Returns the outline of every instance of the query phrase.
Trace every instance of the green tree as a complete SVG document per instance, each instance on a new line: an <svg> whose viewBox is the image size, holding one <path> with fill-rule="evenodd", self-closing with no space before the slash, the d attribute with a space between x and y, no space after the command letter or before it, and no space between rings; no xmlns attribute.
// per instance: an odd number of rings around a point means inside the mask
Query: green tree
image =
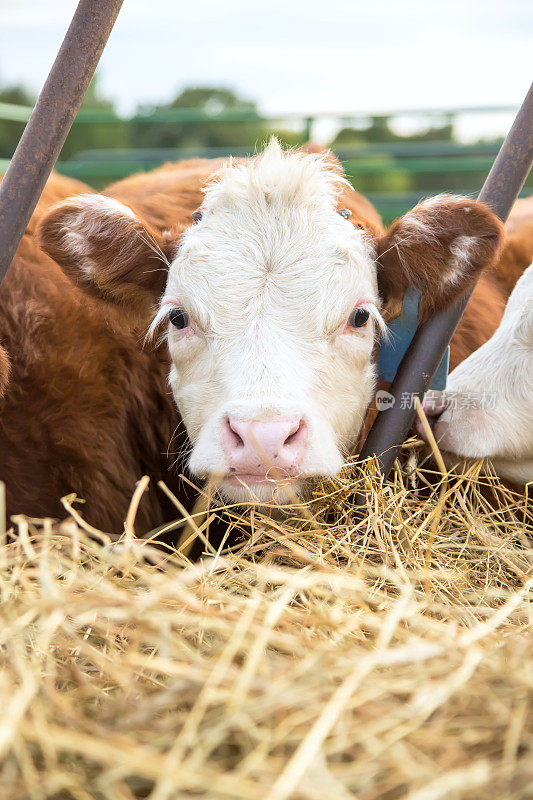
<svg viewBox="0 0 533 800"><path fill-rule="evenodd" d="M453 140L453 125L449 123L427 126L407 136L396 134L391 127L391 118L386 116L376 116L369 119L368 124L361 128L344 127L339 131L330 146L346 157L345 166L355 186L359 191L366 192L394 193L415 190L442 191L439 186L447 186L447 190L452 189L442 182L447 176L433 174L427 175L412 174L409 169L409 162L395 157L388 153L386 147L381 154L378 145L431 142L448 142ZM374 153L371 157L357 158L357 153L347 149L372 145ZM370 165L375 166L375 171L369 170Z"/></svg>
<svg viewBox="0 0 533 800"><path fill-rule="evenodd" d="M0 157L8 159L12 157L25 126L25 123L0 120ZM25 106L34 106L35 99L26 89L20 86L13 86L0 89L0 102L8 103Z"/></svg>
<svg viewBox="0 0 533 800"><path fill-rule="evenodd" d="M408 136L396 134L390 127L390 117L384 116L371 117L368 125L362 128L345 127L338 132L331 146L335 148L341 148L342 146L370 144L436 141L453 141L453 126L450 122L443 125L431 125Z"/></svg>
<svg viewBox="0 0 533 800"><path fill-rule="evenodd" d="M103 149L125 148L130 146L130 125L126 122L79 122L75 121L67 138L60 155L60 160L68 159L84 150ZM81 106L85 110L103 110L115 113L115 106L113 101L103 95L100 87L98 74L95 74L90 83Z"/></svg>
<svg viewBox="0 0 533 800"><path fill-rule="evenodd" d="M301 136L290 131L275 131L259 117L256 104L237 95L233 90L222 87L190 87L184 89L175 99L168 104L151 107L141 107L138 112L143 113L171 109L193 109L215 116L219 112L234 111L248 113L252 119L244 121L219 122L215 119L206 121L185 123L171 122L137 123L133 125L132 136L133 146L144 148L193 148L201 150L215 148L219 148L229 151L240 148L253 149L261 145L271 134L276 133L285 144L292 145L301 144Z"/></svg>

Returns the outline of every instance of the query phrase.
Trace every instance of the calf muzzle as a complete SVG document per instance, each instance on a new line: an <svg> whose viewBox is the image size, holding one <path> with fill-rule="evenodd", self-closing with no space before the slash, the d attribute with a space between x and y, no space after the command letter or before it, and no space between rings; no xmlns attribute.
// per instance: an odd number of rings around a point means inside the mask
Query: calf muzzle
<svg viewBox="0 0 533 800"><path fill-rule="evenodd" d="M279 417L265 421L241 419L230 416L222 421L222 441L228 464L228 475L238 477L255 477L259 479L267 477L273 479L297 476L307 445L307 425L301 417Z"/></svg>

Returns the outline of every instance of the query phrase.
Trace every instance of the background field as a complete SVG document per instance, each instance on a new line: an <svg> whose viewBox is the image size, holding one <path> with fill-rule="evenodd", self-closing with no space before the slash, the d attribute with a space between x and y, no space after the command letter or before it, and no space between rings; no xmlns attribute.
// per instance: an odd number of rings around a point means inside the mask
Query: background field
<svg viewBox="0 0 533 800"><path fill-rule="evenodd" d="M273 133L291 147L319 138L338 155L353 185L374 203L387 222L404 213L422 197L443 192L477 195L503 140L495 136L468 141L460 138L460 129L473 123L480 130L494 128L496 119L505 129L513 118L514 107L409 110L378 114L360 113L285 114L278 118L262 116L254 103L246 101L230 89L211 87L187 88L168 104L152 108L142 107L131 117L120 117L111 101L102 97L94 81L63 149L57 168L62 173L82 180L97 188L138 171L152 169L166 162L187 158L254 154ZM22 88L0 90L0 170L5 169L32 108L26 104L32 99ZM528 195L533 189L533 177L530 177L521 195ZM330 129L324 141L324 128Z"/></svg>
<svg viewBox="0 0 533 800"><path fill-rule="evenodd" d="M376 0L372 5L354 0L332 0L326 5L318 0L273 1L251 5L243 0L205 0L199 8L170 0L125 0L93 83L60 158L59 169L99 188L138 169L148 170L163 162L193 155L247 154L256 151L274 131L288 144L296 145L311 138L336 149L357 189L369 195L387 221L413 205L421 196L447 191L476 195L530 83L533 9L528 0L449 0L445 3L422 0ZM53 60L76 4L76 0L0 0L0 159L9 160L31 107ZM533 190L531 179L525 193Z"/></svg>

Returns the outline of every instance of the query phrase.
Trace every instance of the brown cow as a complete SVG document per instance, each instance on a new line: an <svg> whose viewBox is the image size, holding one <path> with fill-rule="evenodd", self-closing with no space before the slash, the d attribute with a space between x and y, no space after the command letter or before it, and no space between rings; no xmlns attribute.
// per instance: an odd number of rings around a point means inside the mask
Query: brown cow
<svg viewBox="0 0 533 800"><path fill-rule="evenodd" d="M505 225L506 236L503 250L497 265L497 273L502 283L506 297L510 294L514 286L525 270L533 262L533 195L527 198L517 200Z"/></svg>
<svg viewBox="0 0 533 800"><path fill-rule="evenodd" d="M60 267L39 248L34 233L41 218L57 200L93 191L80 182L52 174L0 290L0 383L4 385L4 396L0 404L0 478L6 483L8 513L25 513L31 516L63 516L60 498L74 491L87 500L87 519L104 530L119 532L135 483L143 473L172 480L167 469L176 456L166 454L179 419L166 387L168 360L162 348L143 350L143 333L130 324L123 310L86 294L68 278ZM170 512L164 499L153 489L142 502L138 518L138 530L143 533L164 520Z"/></svg>
<svg viewBox="0 0 533 800"><path fill-rule="evenodd" d="M176 355L169 360L167 345L142 346L169 273L189 251L220 256L207 239L193 246L190 234L210 236L210 217L217 219L219 241L231 252L232 243L247 245L242 227L233 237L230 195L239 204L238 191L248 198L241 208L243 213L256 212L247 193L253 190L257 205L279 225L313 223L309 231L294 231L295 241L308 270L295 289L314 296L326 286L322 277L304 285L314 266L306 247L313 246L318 261L324 243L338 251L335 264L353 246L365 260L366 294L350 313L339 350L330 363L358 363L363 371L350 377L349 393L355 385L359 405L355 411L345 406L348 420L359 419L345 443L356 437L374 380L370 360L375 324L397 312L407 284L417 284L423 293L422 313L428 314L456 298L498 251L502 227L488 211L470 201L444 197L420 206L385 233L374 207L339 178L335 164L321 156L271 152L269 170L279 170L271 189L261 184L267 174L263 157L230 166L213 180L211 175L223 166L221 161L197 160L171 165L121 181L99 195L86 195L90 190L55 176L41 202L0 292L0 342L10 359L11 372L0 408L0 477L6 481L9 513L23 512L33 516L60 515L59 497L74 491L86 500L85 513L91 524L119 533L133 488L142 474L163 478L177 490L175 456L189 445L167 383L170 367L173 390L182 411L180 389L176 387ZM491 336L502 314L506 294L492 276L483 276L454 340L452 365L465 357ZM139 507L138 532L144 532L166 520L168 510L154 487ZM302 416L297 426L298 453L312 441L314 420ZM185 408L190 416L212 396L216 382L204 386ZM176 309L170 338L182 327L193 332L192 347L201 327L182 325L188 315L172 300ZM260 444L270 448L281 427L269 420L259 429ZM178 357L182 374L199 369L192 354ZM231 448L248 437L242 425L239 434L230 427ZM64 197L82 191L50 210L50 191ZM255 215L253 238L264 234L267 224ZM280 269L273 250L264 277ZM38 250L33 232L38 219L41 244L52 259ZM195 445L199 434L188 416L187 432ZM205 218L195 227L192 214L203 205ZM333 213L336 208L353 212L349 222ZM294 449L294 431L281 446ZM376 273L381 297L373 296ZM238 270L227 291L239 285ZM190 345L187 332L178 348ZM232 347L239 335L235 331L228 340ZM278 230L280 247L287 230ZM202 187L209 178L207 202ZM323 275L344 269L341 263ZM171 313L162 305L158 316ZM321 376L322 390L329 378ZM334 228L336 240L327 238Z"/></svg>

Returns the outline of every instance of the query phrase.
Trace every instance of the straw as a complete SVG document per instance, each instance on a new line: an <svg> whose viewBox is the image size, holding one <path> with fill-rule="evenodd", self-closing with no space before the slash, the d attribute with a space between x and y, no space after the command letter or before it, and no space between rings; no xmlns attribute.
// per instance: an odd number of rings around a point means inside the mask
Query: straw
<svg viewBox="0 0 533 800"><path fill-rule="evenodd" d="M176 499L176 526L190 530L180 549L187 552L191 535L203 543L204 555L197 564L157 540L157 531L145 540L135 539L135 517L148 482L143 478L136 487L120 543L90 525L73 496L62 500L69 517L59 523L17 515L0 548L0 709L0 795L3 800L171 800L194 797L209 800L397 800L521 800L531 796L533 785L532 641L533 523L527 497L502 485L488 466L480 462L448 472L442 463L434 472L420 443L412 439L388 484L381 485L372 460L359 472L351 464L333 481L315 481L308 497L280 510L218 504L212 485L197 511L190 512ZM215 520L228 534L217 549L209 540L210 526ZM369 501L364 509L356 502L363 489Z"/></svg>

